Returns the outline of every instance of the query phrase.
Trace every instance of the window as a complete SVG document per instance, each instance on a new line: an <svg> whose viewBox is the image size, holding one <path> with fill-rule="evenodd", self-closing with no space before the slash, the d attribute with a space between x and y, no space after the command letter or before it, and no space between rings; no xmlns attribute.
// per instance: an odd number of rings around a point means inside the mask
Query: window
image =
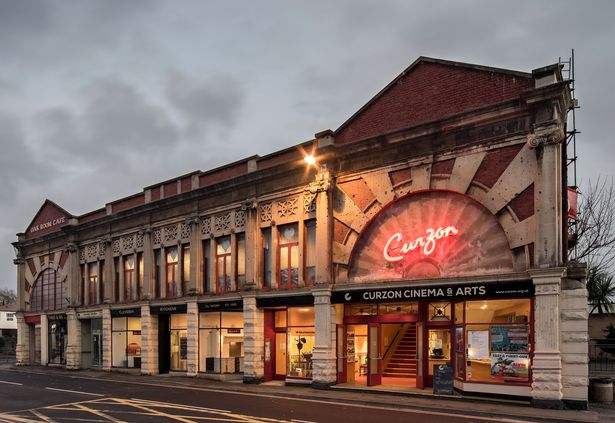
<svg viewBox="0 0 615 423"><path fill-rule="evenodd" d="M103 302L105 298L105 285L107 282L105 279L105 264L104 260L100 260L102 261L99 261L99 279L98 288L99 302Z"/></svg>
<svg viewBox="0 0 615 423"><path fill-rule="evenodd" d="M230 237L222 237L217 240L216 251L216 274L217 292L226 292L231 290L231 244Z"/></svg>
<svg viewBox="0 0 615 423"><path fill-rule="evenodd" d="M6 320L9 321L14 321L14 318L15 314L13 313L7 313L6 316Z"/></svg>
<svg viewBox="0 0 615 423"><path fill-rule="evenodd" d="M178 251L177 247L173 247L166 249L166 298L172 298L177 296L178 263Z"/></svg>
<svg viewBox="0 0 615 423"><path fill-rule="evenodd" d="M243 335L243 314L240 312L214 312L212 313L200 313L199 324L199 368L200 372L214 373L238 373L243 371L243 344L244 340Z"/></svg>
<svg viewBox="0 0 615 423"><path fill-rule="evenodd" d="M271 287L271 261L272 257L271 252L271 228L266 228L262 230L263 252L263 287Z"/></svg>
<svg viewBox="0 0 615 423"><path fill-rule="evenodd" d="M311 220L306 222L305 227L305 265L304 280L306 285L311 285L315 283L316 273L316 220Z"/></svg>
<svg viewBox="0 0 615 423"><path fill-rule="evenodd" d="M113 295L114 301L116 303L120 301L120 272L119 257L115 257L113 261L114 267L113 291Z"/></svg>
<svg viewBox="0 0 615 423"><path fill-rule="evenodd" d="M313 349L315 344L314 327L314 307L292 307L288 309L288 342L288 371L287 375L291 377L308 378L312 378L312 363Z"/></svg>
<svg viewBox="0 0 615 423"><path fill-rule="evenodd" d="M187 331L187 314L172 314L170 317L170 345L171 349L170 362L170 368L174 371L186 371L187 369L188 342Z"/></svg>
<svg viewBox="0 0 615 423"><path fill-rule="evenodd" d="M237 283L237 287L242 287L245 283L246 261L246 247L245 234L241 233L236 235L237 251L236 259L237 261L236 265Z"/></svg>
<svg viewBox="0 0 615 423"><path fill-rule="evenodd" d="M51 269L45 269L38 277L33 286L30 304L30 310L34 311L60 310L68 305L65 293L65 288L64 283L60 281L55 270Z"/></svg>
<svg viewBox="0 0 615 423"><path fill-rule="evenodd" d="M98 287L98 263L94 262L86 265L88 272L88 296L87 305L93 305L98 303L97 297Z"/></svg>
<svg viewBox="0 0 615 423"><path fill-rule="evenodd" d="M162 272L161 268L162 264L161 250L157 248L154 252L154 272L155 290L154 294L156 298L160 298L162 291L162 285L161 278Z"/></svg>
<svg viewBox="0 0 615 423"><path fill-rule="evenodd" d="M129 255L123 259L124 267L124 278L125 296L124 300L127 302L130 302L138 300L137 284L135 272L135 261L133 255Z"/></svg>
<svg viewBox="0 0 615 423"><path fill-rule="evenodd" d="M289 225L281 226L279 232L279 275L278 284L280 288L289 288L298 285L298 261L299 263L298 250L299 246L298 239L298 224L291 224Z"/></svg>
<svg viewBox="0 0 615 423"><path fill-rule="evenodd" d="M141 322L139 317L117 317L112 319L112 367L135 368L141 368Z"/></svg>
<svg viewBox="0 0 615 423"><path fill-rule="evenodd" d="M203 283L202 292L209 292L211 289L210 271L211 267L210 250L210 240L203 240Z"/></svg>
<svg viewBox="0 0 615 423"><path fill-rule="evenodd" d="M190 248L187 244L182 247L182 295L186 295L188 291L188 288L190 280Z"/></svg>
<svg viewBox="0 0 615 423"><path fill-rule="evenodd" d="M144 284L144 262L143 253L138 253L137 256L137 298L135 299L139 300L140 299L142 294L143 294Z"/></svg>

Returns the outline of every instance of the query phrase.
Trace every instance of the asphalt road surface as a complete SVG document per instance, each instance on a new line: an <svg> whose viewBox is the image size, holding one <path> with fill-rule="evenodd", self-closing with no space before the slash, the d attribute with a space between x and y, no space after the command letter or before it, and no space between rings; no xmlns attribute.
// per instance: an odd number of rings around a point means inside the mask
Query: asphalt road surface
<svg viewBox="0 0 615 423"><path fill-rule="evenodd" d="M160 386L155 379L128 381L101 380L82 376L9 369L0 369L0 422L182 422L186 423L208 421L241 422L276 422L315 423L336 422L368 423L377 422L390 423L427 422L431 423L484 422L519 423L528 421L509 418L467 416L451 413L446 410L434 411L399 409L389 406L378 406L349 403L333 399L331 401L274 396L256 392L232 392L209 387Z"/></svg>

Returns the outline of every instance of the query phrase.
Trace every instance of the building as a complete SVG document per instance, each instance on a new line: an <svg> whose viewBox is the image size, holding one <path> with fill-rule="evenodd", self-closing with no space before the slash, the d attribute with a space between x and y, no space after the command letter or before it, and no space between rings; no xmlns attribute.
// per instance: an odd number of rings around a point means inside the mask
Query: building
<svg viewBox="0 0 615 423"><path fill-rule="evenodd" d="M17 305L13 304L0 305L0 337L10 336L15 338L17 334L17 326L16 313L18 309Z"/></svg>
<svg viewBox="0 0 615 423"><path fill-rule="evenodd" d="M584 266L567 262L566 117L571 104L570 88L556 64L527 73L420 57L336 130L319 132L313 140L263 157L255 156L206 172L198 171L147 187L141 193L106 204L104 208L76 217L47 199L16 243L19 296L17 363L59 365L71 369L94 367L154 374L170 372L220 378L243 378L245 384L277 379L324 388L337 384L432 387L435 371L453 369L454 386L459 392L531 399L536 406L587 408L587 309ZM311 153L312 165L303 159Z"/></svg>

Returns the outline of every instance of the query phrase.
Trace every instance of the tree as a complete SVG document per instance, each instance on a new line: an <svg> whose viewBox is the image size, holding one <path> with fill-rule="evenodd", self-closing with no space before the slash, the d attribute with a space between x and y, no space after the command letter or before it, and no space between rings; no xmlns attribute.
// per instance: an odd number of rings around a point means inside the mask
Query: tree
<svg viewBox="0 0 615 423"><path fill-rule="evenodd" d="M590 313L597 311L598 314L607 314L613 311L615 294L615 282L613 276L594 267L589 269L587 285L588 293L588 302L591 308Z"/></svg>
<svg viewBox="0 0 615 423"><path fill-rule="evenodd" d="M0 304L11 304L16 303L17 299L15 291L11 289L7 288L0 288Z"/></svg>
<svg viewBox="0 0 615 423"><path fill-rule="evenodd" d="M603 178L599 177L594 184L590 180L585 189L581 192L576 223L573 227L574 232L570 238L569 246L570 250L570 259L587 263L589 269L594 268L601 272L610 270L615 262L615 188L613 184L613 178Z"/></svg>

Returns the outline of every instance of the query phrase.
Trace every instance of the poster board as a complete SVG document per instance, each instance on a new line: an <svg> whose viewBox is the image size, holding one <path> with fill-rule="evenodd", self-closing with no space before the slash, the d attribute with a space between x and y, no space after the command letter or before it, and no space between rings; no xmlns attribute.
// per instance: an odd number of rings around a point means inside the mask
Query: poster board
<svg viewBox="0 0 615 423"><path fill-rule="evenodd" d="M433 394L453 394L454 388L454 375L453 366L449 364L433 364L433 373L434 377L433 386Z"/></svg>
<svg viewBox="0 0 615 423"><path fill-rule="evenodd" d="M484 360L490 358L489 343L489 330L468 330L468 360Z"/></svg>

